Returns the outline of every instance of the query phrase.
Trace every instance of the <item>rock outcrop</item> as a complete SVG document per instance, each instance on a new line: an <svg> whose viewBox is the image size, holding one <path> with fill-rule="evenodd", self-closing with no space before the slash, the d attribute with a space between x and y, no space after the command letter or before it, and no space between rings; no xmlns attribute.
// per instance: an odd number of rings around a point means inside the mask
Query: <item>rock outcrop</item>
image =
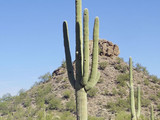
<svg viewBox="0 0 160 120"><path fill-rule="evenodd" d="M101 39L99 41L99 55L104 56L113 57L114 56L118 56L120 53L119 47L115 44L114 44L111 42L107 40ZM94 41L90 40L90 53L92 53L92 50L93 42Z"/></svg>

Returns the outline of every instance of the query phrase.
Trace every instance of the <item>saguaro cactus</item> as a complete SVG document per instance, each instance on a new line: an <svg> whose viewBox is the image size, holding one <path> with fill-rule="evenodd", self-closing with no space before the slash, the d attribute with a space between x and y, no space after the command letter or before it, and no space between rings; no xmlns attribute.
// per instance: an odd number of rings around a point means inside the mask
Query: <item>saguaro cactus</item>
<svg viewBox="0 0 160 120"><path fill-rule="evenodd" d="M130 98L131 112L131 120L139 120L140 116L141 106L141 101L140 97L141 99L140 92L140 87L139 85L137 89L138 97L138 103L137 101L138 106L137 115L136 112L135 106L134 91L133 81L132 68L132 59L130 56L129 61L129 69L130 83L129 88L130 86Z"/></svg>
<svg viewBox="0 0 160 120"><path fill-rule="evenodd" d="M154 120L154 111L153 113L154 109L152 104L151 106L151 117L150 115L151 119L152 120Z"/></svg>
<svg viewBox="0 0 160 120"><path fill-rule="evenodd" d="M76 102L77 120L86 120L88 119L87 110L87 91L94 87L96 84L100 76L100 74L98 71L98 50L99 30L99 19L97 16L95 19L93 33L93 52L92 61L91 72L89 76L89 22L88 8L84 10L83 21L83 36L82 33L82 17L81 13L82 5L81 7L82 1L80 0L75 0L76 6L76 78L74 75L71 56L70 51L69 43L68 28L67 23L65 20L63 24L63 29L64 43L66 60L68 76L70 82L72 86L75 90Z"/></svg>
<svg viewBox="0 0 160 120"><path fill-rule="evenodd" d="M137 89L138 96L137 101L138 106L137 115L137 119L139 120L141 113L141 96L140 91L141 93L140 88L140 86L138 86Z"/></svg>

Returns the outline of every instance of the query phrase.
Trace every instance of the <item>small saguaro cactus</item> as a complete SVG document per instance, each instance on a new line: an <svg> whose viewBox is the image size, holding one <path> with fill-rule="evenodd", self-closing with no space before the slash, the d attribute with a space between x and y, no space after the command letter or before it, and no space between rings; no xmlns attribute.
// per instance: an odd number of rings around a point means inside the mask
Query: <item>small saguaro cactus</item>
<svg viewBox="0 0 160 120"><path fill-rule="evenodd" d="M132 59L130 56L129 61L129 70L130 82L129 86L130 90L130 99L131 113L131 120L139 120L140 116L141 106L141 101L140 97L141 99L140 92L140 87L139 85L137 89L138 97L138 101L137 102L138 106L137 104L138 108L137 113L136 112L135 106L134 91L133 81L132 68Z"/></svg>
<svg viewBox="0 0 160 120"><path fill-rule="evenodd" d="M137 104L138 108L137 113L137 119L139 120L141 113L141 96L140 92L141 94L140 86L138 86L137 89L138 98L137 99Z"/></svg>
<svg viewBox="0 0 160 120"><path fill-rule="evenodd" d="M83 21L83 36L82 33L82 17L81 13L82 5L81 7L82 1L80 0L75 0L76 6L76 78L74 75L70 50L69 42L68 29L67 23L68 22L64 21L63 26L63 31L64 43L65 51L66 61L68 76L70 82L72 86L75 90L76 102L77 120L86 120L88 119L87 110L87 91L94 87L96 84L100 76L100 74L98 71L98 51L99 31L99 19L97 16L95 19L93 33L93 52L92 61L91 72L89 76L89 22L88 8L84 10Z"/></svg>
<svg viewBox="0 0 160 120"><path fill-rule="evenodd" d="M151 107L151 120L154 120L154 109L152 104Z"/></svg>

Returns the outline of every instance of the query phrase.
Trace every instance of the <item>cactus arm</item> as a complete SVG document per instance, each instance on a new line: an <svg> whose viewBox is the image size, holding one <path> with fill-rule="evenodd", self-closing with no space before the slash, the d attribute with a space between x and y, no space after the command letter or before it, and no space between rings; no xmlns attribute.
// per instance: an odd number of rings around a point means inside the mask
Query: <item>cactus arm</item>
<svg viewBox="0 0 160 120"><path fill-rule="evenodd" d="M82 8L82 1L80 0L75 0L76 4L76 9L75 7L76 11L76 82L78 82L78 84L79 84L82 78L83 70L83 43L82 38L83 40L82 33L82 14L81 16L82 12L81 14Z"/></svg>
<svg viewBox="0 0 160 120"><path fill-rule="evenodd" d="M100 77L100 72L97 72L97 75L94 81L89 81L85 87L85 91L88 91L94 87L97 83Z"/></svg>
<svg viewBox="0 0 160 120"><path fill-rule="evenodd" d="M140 87L139 85L137 89L138 95L138 103L137 101L138 105L137 118L138 120L140 118L141 110L141 98L140 91L141 93L140 88Z"/></svg>
<svg viewBox="0 0 160 120"><path fill-rule="evenodd" d="M70 82L73 88L75 88L75 81L73 69L71 57L70 51L69 40L68 30L68 26L66 21L64 21L63 24L63 33L64 41L65 55L66 57L67 71L69 79Z"/></svg>
<svg viewBox="0 0 160 120"><path fill-rule="evenodd" d="M83 37L84 47L83 52L84 56L82 57L84 57L83 61L84 59L83 63L84 67L83 65L83 78L81 82L84 87L87 83L89 74L89 20L88 9L86 9L84 10L83 25Z"/></svg>
<svg viewBox="0 0 160 120"><path fill-rule="evenodd" d="M129 69L130 83L130 100L131 104L130 102L131 106L131 120L136 120L136 115L135 106L134 93L133 81L132 70L132 59L130 56L129 61Z"/></svg>
<svg viewBox="0 0 160 120"><path fill-rule="evenodd" d="M91 72L88 82L85 88L87 89L88 87L87 86L92 86L90 84L94 85L91 83L96 83L97 80L96 80L98 68L98 47L99 33L99 18L97 17L96 16L94 24L93 37L93 54L92 61Z"/></svg>

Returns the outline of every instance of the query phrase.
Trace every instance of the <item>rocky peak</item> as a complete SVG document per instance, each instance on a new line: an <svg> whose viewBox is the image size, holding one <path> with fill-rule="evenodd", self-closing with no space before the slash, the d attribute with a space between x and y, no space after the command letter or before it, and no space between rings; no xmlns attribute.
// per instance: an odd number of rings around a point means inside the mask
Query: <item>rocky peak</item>
<svg viewBox="0 0 160 120"><path fill-rule="evenodd" d="M120 53L119 47L115 44L113 44L113 43L109 41L104 39L100 39L99 42L99 55L101 56L105 56L109 57L118 56ZM93 43L92 39L91 41L90 39L90 55L92 53Z"/></svg>

